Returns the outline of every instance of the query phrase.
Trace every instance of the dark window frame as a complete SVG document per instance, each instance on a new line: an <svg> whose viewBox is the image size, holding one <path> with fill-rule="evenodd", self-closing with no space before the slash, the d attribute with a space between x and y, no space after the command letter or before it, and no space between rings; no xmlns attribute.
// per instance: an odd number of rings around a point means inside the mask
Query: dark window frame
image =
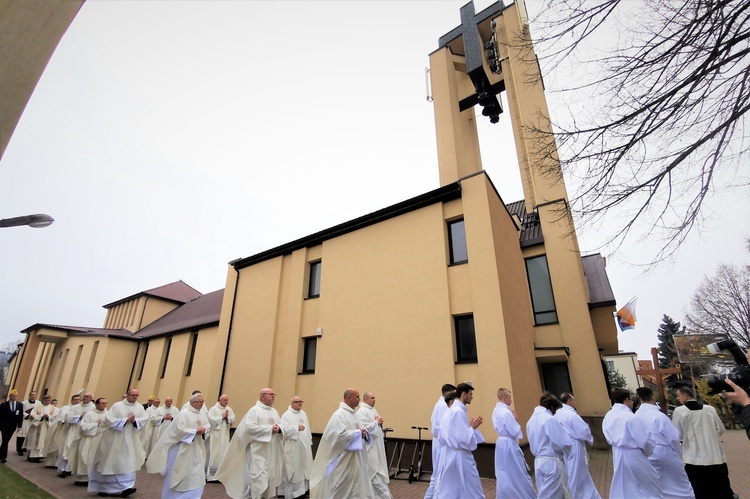
<svg viewBox="0 0 750 499"><path fill-rule="evenodd" d="M308 288L307 299L320 297L320 291L322 272L322 260L318 260L309 263L309 269Z"/></svg>
<svg viewBox="0 0 750 499"><path fill-rule="evenodd" d="M465 218L460 218L453 220L447 222L449 253L449 265L459 265L468 263L468 248L466 238ZM466 256L462 259L457 259L456 252L456 245L457 241L454 240L454 234L453 227L459 223L462 224L463 230L463 238L462 242L463 246L462 249Z"/></svg>
<svg viewBox="0 0 750 499"><path fill-rule="evenodd" d="M188 363L185 376L191 376L197 344L198 338L198 332L196 331L191 334L191 345Z"/></svg>
<svg viewBox="0 0 750 499"><path fill-rule="evenodd" d="M141 359L140 365L138 373L137 380L141 380L145 364L150 342L146 342L142 358Z"/></svg>
<svg viewBox="0 0 750 499"><path fill-rule="evenodd" d="M530 297L535 326L540 326L560 323L559 322L559 318L557 313L555 296L551 281L551 275L549 267L549 263L545 254L527 258L524 260L528 285L530 294ZM543 258L544 260L547 271L547 283L550 296L551 296L553 309L537 310L534 298L534 289L529 271L529 261L536 260ZM548 314L554 314L554 320L543 320L542 317Z"/></svg>
<svg viewBox="0 0 750 499"><path fill-rule="evenodd" d="M317 343L318 337L315 336L303 338L303 349L302 368L299 374L314 374L315 372L317 352ZM310 363L312 363L312 367L310 367Z"/></svg>
<svg viewBox="0 0 750 499"><path fill-rule="evenodd" d="M161 371L160 379L164 379L168 363L172 342L172 336L167 337L165 343L166 343L162 366Z"/></svg>
<svg viewBox="0 0 750 499"><path fill-rule="evenodd" d="M473 314L453 315L453 321L456 350L456 364L478 363L478 356L476 338L476 332ZM462 332L466 334L465 328L461 328L462 324L468 324L468 321L471 321L471 340L473 343L473 356L463 351L462 344Z"/></svg>

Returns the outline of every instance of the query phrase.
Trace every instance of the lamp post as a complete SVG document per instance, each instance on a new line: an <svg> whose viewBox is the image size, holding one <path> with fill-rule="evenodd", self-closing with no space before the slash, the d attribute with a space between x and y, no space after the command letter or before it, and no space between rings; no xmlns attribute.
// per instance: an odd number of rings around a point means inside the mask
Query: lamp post
<svg viewBox="0 0 750 499"><path fill-rule="evenodd" d="M49 226L54 222L54 218L46 214L32 214L34 215L29 215L5 219L0 220L0 228L22 226L27 225L34 228L41 228Z"/></svg>

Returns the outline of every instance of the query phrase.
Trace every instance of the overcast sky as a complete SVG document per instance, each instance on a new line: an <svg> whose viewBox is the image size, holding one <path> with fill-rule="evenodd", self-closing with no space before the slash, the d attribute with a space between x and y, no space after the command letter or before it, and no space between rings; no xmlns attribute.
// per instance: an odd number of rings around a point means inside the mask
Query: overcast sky
<svg viewBox="0 0 750 499"><path fill-rule="evenodd" d="M439 37L460 24L459 8L466 0L349 2L171 1L87 1L63 38L31 98L0 163L0 218L47 212L57 220L51 227L3 229L0 235L0 344L24 338L17 332L36 323L102 327L106 303L180 279L204 293L224 287L228 261L260 252L439 187L432 104L426 100L425 67ZM644 273L628 263L646 260L658 249L658 243L640 242L617 254L605 249L609 275L619 306L638 295L637 330L620 336L620 348L648 359L663 313L679 320L699 282L722 261L741 263L748 260L743 239L750 233L750 204L739 193L728 192L709 199L707 228L692 237L673 261ZM484 166L507 203L523 198L507 112L498 125L479 120ZM582 251L596 247L608 227L599 227L580 240ZM477 11L493 2L476 1ZM548 94L554 116L555 94Z"/></svg>

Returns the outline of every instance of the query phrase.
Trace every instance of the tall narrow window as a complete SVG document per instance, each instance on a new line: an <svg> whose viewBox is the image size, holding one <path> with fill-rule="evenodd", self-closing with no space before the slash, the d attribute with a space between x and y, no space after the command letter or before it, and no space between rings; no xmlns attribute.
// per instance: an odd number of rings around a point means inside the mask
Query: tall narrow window
<svg viewBox="0 0 750 499"><path fill-rule="evenodd" d="M475 332L473 315L464 315L462 316L455 316L454 320L456 340L457 363L473 363L477 362L477 353Z"/></svg>
<svg viewBox="0 0 750 499"><path fill-rule="evenodd" d="M303 358L302 373L314 373L316 364L317 337L310 337L304 339L304 349Z"/></svg>
<svg viewBox="0 0 750 499"><path fill-rule="evenodd" d="M464 219L453 221L448 223L449 246L450 250L450 264L456 264L465 263L468 261L468 257Z"/></svg>
<svg viewBox="0 0 750 499"><path fill-rule="evenodd" d="M193 363L197 345L198 333L194 331L191 336L190 351L186 372L185 376L190 376L192 371Z"/></svg>
<svg viewBox="0 0 750 499"><path fill-rule="evenodd" d="M172 341L172 337L168 337L165 342L164 355L163 353L162 367L161 371L160 378L164 378L166 372Z"/></svg>
<svg viewBox="0 0 750 499"><path fill-rule="evenodd" d="M560 362L558 363L547 363L541 364L541 368L543 380L543 385L544 389L559 397L564 392L572 392L572 388L570 380L567 362Z"/></svg>
<svg viewBox="0 0 750 499"><path fill-rule="evenodd" d="M531 295L535 324L538 325L554 323L558 322L558 319L546 255L527 259L526 264L527 274Z"/></svg>
<svg viewBox="0 0 750 499"><path fill-rule="evenodd" d="M150 342L146 342L142 356L140 360L140 363L138 371L137 380L141 380L144 368L149 347Z"/></svg>
<svg viewBox="0 0 750 499"><path fill-rule="evenodd" d="M320 261L310 263L309 273L309 277L308 298L312 298L319 297L320 293L321 273L322 262Z"/></svg>

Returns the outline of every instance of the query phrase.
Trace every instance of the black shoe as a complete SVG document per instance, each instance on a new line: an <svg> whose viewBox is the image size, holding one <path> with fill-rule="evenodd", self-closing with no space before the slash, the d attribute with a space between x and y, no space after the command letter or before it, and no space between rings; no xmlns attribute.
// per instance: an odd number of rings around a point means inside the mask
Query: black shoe
<svg viewBox="0 0 750 499"><path fill-rule="evenodd" d="M106 497L110 496L110 494L102 492L99 492L98 495L100 497Z"/></svg>
<svg viewBox="0 0 750 499"><path fill-rule="evenodd" d="M82 482L78 481L74 481L74 485L79 486L85 487L88 486L88 481Z"/></svg>
<svg viewBox="0 0 750 499"><path fill-rule="evenodd" d="M128 488L122 492L122 497L127 497L135 493L138 490L135 488Z"/></svg>
<svg viewBox="0 0 750 499"><path fill-rule="evenodd" d="M6 459L2 459L1 461L0 459L0 463L6 463Z"/></svg>

